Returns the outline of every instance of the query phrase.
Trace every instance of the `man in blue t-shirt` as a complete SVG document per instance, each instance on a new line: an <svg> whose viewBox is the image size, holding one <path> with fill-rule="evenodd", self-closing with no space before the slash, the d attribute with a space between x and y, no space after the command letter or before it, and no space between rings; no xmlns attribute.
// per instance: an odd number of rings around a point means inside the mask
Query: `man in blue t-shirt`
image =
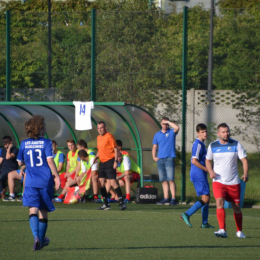
<svg viewBox="0 0 260 260"><path fill-rule="evenodd" d="M161 123L162 129L156 133L153 140L153 144L152 153L153 159L157 164L160 182L162 182L162 186L164 195L164 199L156 204L159 205L169 205L173 206L176 205L175 196L176 190L176 186L174 181L175 169L175 156L176 158L175 149L175 139L179 129L178 125L172 122L170 122L168 117L162 117ZM173 199L169 200L169 185L171 192L172 198ZM155 155L158 148L158 156ZM168 128L171 127L172 129Z"/></svg>
<svg viewBox="0 0 260 260"><path fill-rule="evenodd" d="M190 222L189 219L195 212L201 208L202 214L202 223L201 228L215 228L208 224L208 215L209 209L210 193L209 186L207 178L207 170L205 166L205 162L207 151L204 142L207 138L207 126L201 123L196 126L197 138L194 142L192 148L191 168L190 173L190 179L193 183L197 194L197 196L201 196L201 200L197 201L191 208L184 213L181 214L181 217L189 227L193 227Z"/></svg>
<svg viewBox="0 0 260 260"><path fill-rule="evenodd" d="M49 244L49 239L45 237L48 221L48 213L55 210L52 200L53 194L53 179L55 183L55 189L58 190L60 186L60 180L53 158L52 141L43 137L46 131L46 127L44 117L40 115L35 115L25 123L25 130L26 134L29 138L21 142L20 148L17 159L19 166L26 165L27 172L26 174L25 187L23 197L23 206L29 206L29 219L30 225L34 238L34 243L33 250L39 250Z"/></svg>

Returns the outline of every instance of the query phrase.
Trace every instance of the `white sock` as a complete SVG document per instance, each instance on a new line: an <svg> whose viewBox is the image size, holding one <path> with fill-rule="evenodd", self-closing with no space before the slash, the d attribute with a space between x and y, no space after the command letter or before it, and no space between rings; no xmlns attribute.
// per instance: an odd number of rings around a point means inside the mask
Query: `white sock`
<svg viewBox="0 0 260 260"><path fill-rule="evenodd" d="M15 194L14 193L10 193L10 196L15 197Z"/></svg>

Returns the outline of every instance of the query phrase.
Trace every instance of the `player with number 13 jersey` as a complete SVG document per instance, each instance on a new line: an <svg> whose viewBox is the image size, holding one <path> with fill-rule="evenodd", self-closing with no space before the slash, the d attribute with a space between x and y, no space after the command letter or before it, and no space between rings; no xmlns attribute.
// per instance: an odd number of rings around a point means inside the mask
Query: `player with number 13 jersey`
<svg viewBox="0 0 260 260"><path fill-rule="evenodd" d="M51 140L47 139L43 137L39 137L39 139L30 138L23 141L21 143L17 160L25 163L27 168L27 174L25 182L25 187L43 188L52 189L53 187L53 180L51 171L49 166L47 162L47 158L53 158L53 153L52 144Z"/></svg>

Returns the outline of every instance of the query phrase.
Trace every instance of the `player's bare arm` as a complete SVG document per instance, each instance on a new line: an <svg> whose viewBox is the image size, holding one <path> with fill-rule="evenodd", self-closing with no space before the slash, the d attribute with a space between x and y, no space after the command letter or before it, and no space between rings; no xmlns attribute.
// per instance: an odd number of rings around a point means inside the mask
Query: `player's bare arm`
<svg viewBox="0 0 260 260"><path fill-rule="evenodd" d="M97 163L96 162L99 157L99 153L98 150L94 159L93 163Z"/></svg>
<svg viewBox="0 0 260 260"><path fill-rule="evenodd" d="M6 154L6 158L7 160L15 158L15 156L12 152L11 154L11 149L13 146L12 142L11 142L8 147L7 150Z"/></svg>
<svg viewBox="0 0 260 260"><path fill-rule="evenodd" d="M179 126L173 122L169 121L168 122L165 120L163 121L166 121L168 123L171 128L173 128L175 134L176 133L179 131Z"/></svg>
<svg viewBox="0 0 260 260"><path fill-rule="evenodd" d="M79 174L81 167L81 162L79 161L78 160L77 165L75 169L75 173L76 171L74 179L75 181L76 179L79 175Z"/></svg>
<svg viewBox="0 0 260 260"><path fill-rule="evenodd" d="M118 166L118 161L117 163L118 159L118 149L116 146L114 149L115 155L115 159L113 167L115 170Z"/></svg>
<svg viewBox="0 0 260 260"><path fill-rule="evenodd" d="M154 161L156 162L160 159L157 157L156 158L156 154L157 148L158 146L155 144L154 143L152 150L152 156Z"/></svg>
<svg viewBox="0 0 260 260"><path fill-rule="evenodd" d="M57 169L53 160L53 158L47 158L47 162L52 172L52 174L54 177L55 186L55 190L58 190L60 187L60 179Z"/></svg>
<svg viewBox="0 0 260 260"><path fill-rule="evenodd" d="M2 164L3 160L2 156L0 159L0 166Z"/></svg>
<svg viewBox="0 0 260 260"><path fill-rule="evenodd" d="M118 181L119 180L123 178L127 175L130 175L130 170L126 170L122 175L116 177Z"/></svg>
<svg viewBox="0 0 260 260"><path fill-rule="evenodd" d="M248 161L246 157L244 158L242 158L241 161L243 165L243 169L244 173L242 177L240 178L243 179L244 182L247 182L249 180L248 173L248 169L249 169L248 165Z"/></svg>
<svg viewBox="0 0 260 260"><path fill-rule="evenodd" d="M208 171L206 167L199 163L198 159L196 158L192 158L192 164L201 169L207 172Z"/></svg>
<svg viewBox="0 0 260 260"><path fill-rule="evenodd" d="M213 170L212 164L210 160L206 159L205 161L207 172L209 172L210 178L212 179L216 177L216 174Z"/></svg>
<svg viewBox="0 0 260 260"><path fill-rule="evenodd" d="M57 170L59 172L62 170L63 166L64 163L60 162L59 162Z"/></svg>
<svg viewBox="0 0 260 260"><path fill-rule="evenodd" d="M21 166L25 165L25 163L20 161L18 161L18 164L21 168Z"/></svg>

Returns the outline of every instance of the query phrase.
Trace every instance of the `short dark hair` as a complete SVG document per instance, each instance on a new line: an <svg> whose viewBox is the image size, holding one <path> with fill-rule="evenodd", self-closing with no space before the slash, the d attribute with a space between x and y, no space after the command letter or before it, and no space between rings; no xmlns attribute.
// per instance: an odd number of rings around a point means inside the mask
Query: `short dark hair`
<svg viewBox="0 0 260 260"><path fill-rule="evenodd" d="M98 124L98 125L103 124L104 124L105 127L106 125L107 124L103 121L99 121Z"/></svg>
<svg viewBox="0 0 260 260"><path fill-rule="evenodd" d="M116 140L116 142L117 146L118 146L122 147L123 145L121 140Z"/></svg>
<svg viewBox="0 0 260 260"><path fill-rule="evenodd" d="M58 143L54 140L52 140L52 144L58 145L56 144Z"/></svg>
<svg viewBox="0 0 260 260"><path fill-rule="evenodd" d="M220 129L218 128L222 128L220 127L225 128L229 128L229 127L226 123L222 123L218 125L217 127L217 131Z"/></svg>
<svg viewBox="0 0 260 260"><path fill-rule="evenodd" d="M73 139L69 139L68 141L67 139L67 143L73 143L75 146L75 141Z"/></svg>
<svg viewBox="0 0 260 260"><path fill-rule="evenodd" d="M162 117L161 121L164 120L168 120L169 122L169 118L165 116L163 117Z"/></svg>
<svg viewBox="0 0 260 260"><path fill-rule="evenodd" d="M81 139L77 141L77 145L79 145L85 148L88 148L87 143L82 139Z"/></svg>
<svg viewBox="0 0 260 260"><path fill-rule="evenodd" d="M79 150L78 155L78 157L88 157L88 153L84 150Z"/></svg>
<svg viewBox="0 0 260 260"><path fill-rule="evenodd" d="M6 139L10 142L12 142L12 138L9 136L5 136L4 135L3 140Z"/></svg>
<svg viewBox="0 0 260 260"><path fill-rule="evenodd" d="M196 132L199 133L199 131L203 130L207 130L207 126L205 124L201 123L197 125L196 128Z"/></svg>

